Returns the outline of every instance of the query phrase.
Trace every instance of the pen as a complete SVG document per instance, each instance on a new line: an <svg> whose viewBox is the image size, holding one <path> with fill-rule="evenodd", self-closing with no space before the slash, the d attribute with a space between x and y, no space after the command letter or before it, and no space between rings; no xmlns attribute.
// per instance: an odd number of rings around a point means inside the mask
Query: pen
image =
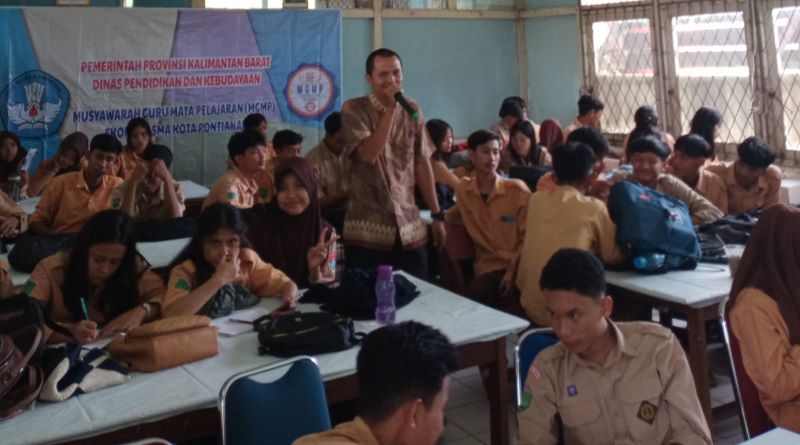
<svg viewBox="0 0 800 445"><path fill-rule="evenodd" d="M89 315L88 310L85 299L82 297L81 296L80 301L81 305L84 316L87 321L90 319Z"/></svg>

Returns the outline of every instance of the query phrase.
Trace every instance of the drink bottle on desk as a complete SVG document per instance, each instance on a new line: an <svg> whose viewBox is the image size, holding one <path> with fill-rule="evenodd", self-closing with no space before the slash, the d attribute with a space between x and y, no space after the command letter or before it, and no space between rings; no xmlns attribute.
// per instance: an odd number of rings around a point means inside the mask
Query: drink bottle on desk
<svg viewBox="0 0 800 445"><path fill-rule="evenodd" d="M636 256L633 260L633 266L636 270L644 272L652 272L660 270L664 267L666 258L665 254L658 252L647 252Z"/></svg>
<svg viewBox="0 0 800 445"><path fill-rule="evenodd" d="M395 289L393 277L393 270L391 266L386 265L378 266L378 273L375 290L377 303L375 317L378 324L383 325L393 324L395 321L395 314L396 310L395 303Z"/></svg>

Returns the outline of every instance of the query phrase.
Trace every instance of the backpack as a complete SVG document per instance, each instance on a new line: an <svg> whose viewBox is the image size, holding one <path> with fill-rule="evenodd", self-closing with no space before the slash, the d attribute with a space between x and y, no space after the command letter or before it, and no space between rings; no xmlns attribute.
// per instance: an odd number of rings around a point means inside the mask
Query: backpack
<svg viewBox="0 0 800 445"><path fill-rule="evenodd" d="M279 357L290 357L298 355L314 355L345 350L351 348L359 343L363 334L356 334L353 320L341 315L325 312L312 312L308 313L291 312L282 314L262 316L254 321L254 329L258 332L259 350L260 355L268 354Z"/></svg>
<svg viewBox="0 0 800 445"><path fill-rule="evenodd" d="M665 254L665 266L654 272L663 274L669 270L693 270L701 257L700 245L692 223L689 211L683 202L641 185L628 181L624 181L612 186L608 202L609 215L617 227L616 240L625 254L631 259L639 255L656 252Z"/></svg>
<svg viewBox="0 0 800 445"><path fill-rule="evenodd" d="M65 328L51 321L47 315L45 310L39 301L24 294L19 294L6 298L0 299L0 335L9 335L29 326L34 326L45 333L45 325L52 330L71 338L72 336L71 332ZM37 362L41 357L46 343L43 339L37 346L33 356L33 361ZM27 350L29 345L22 343L20 347Z"/></svg>
<svg viewBox="0 0 800 445"><path fill-rule="evenodd" d="M16 240L8 256L8 261L14 269L22 272L31 273L39 262L44 259L61 251L65 251L71 248L78 234L70 233L72 234L61 234L41 236L40 235L24 234Z"/></svg>

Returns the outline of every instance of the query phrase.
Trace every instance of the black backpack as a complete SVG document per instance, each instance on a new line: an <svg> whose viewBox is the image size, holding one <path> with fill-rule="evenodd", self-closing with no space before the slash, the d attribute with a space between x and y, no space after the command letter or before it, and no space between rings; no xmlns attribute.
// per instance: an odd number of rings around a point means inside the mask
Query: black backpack
<svg viewBox="0 0 800 445"><path fill-rule="evenodd" d="M57 332L72 338L71 332L65 328L51 321L47 315L45 310L39 301L24 294L19 294L6 298L0 299L0 334L9 335L27 326L35 326L45 333L45 326L56 332ZM38 362L42 355L46 341L41 341L34 356L34 362ZM30 345L19 345L22 349L26 350Z"/></svg>
<svg viewBox="0 0 800 445"><path fill-rule="evenodd" d="M263 316L254 321L254 329L258 332L259 348L259 354L267 354L279 357L290 357L298 355L314 355L345 350L358 344L363 334L356 334L353 320L340 315L326 312L312 312L308 313L291 312L283 314Z"/></svg>

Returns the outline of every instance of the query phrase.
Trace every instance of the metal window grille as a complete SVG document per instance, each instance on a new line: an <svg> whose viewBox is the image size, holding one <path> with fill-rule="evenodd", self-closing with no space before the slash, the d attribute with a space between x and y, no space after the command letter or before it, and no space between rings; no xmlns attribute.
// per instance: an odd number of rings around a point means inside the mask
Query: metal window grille
<svg viewBox="0 0 800 445"><path fill-rule="evenodd" d="M447 0L384 0L384 7L394 9L447 9Z"/></svg>
<svg viewBox="0 0 800 445"><path fill-rule="evenodd" d="M372 0L316 0L316 8L319 9L324 8L337 9L368 8L372 8Z"/></svg>
<svg viewBox="0 0 800 445"><path fill-rule="evenodd" d="M765 38L763 55L766 74L765 85L765 113L774 119L765 119L768 132L772 134L779 145L783 145L789 150L800 151L800 6L797 1L775 1L762 3L757 13L763 25Z"/></svg>

